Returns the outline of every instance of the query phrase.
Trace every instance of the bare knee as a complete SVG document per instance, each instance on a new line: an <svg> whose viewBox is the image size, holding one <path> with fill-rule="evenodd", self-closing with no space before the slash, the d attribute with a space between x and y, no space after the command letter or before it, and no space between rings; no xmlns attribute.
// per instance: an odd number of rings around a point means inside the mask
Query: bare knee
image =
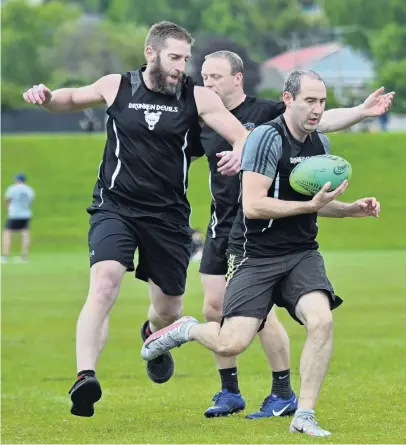
<svg viewBox="0 0 406 445"><path fill-rule="evenodd" d="M169 325L181 317L182 313L182 296L171 296L167 295L154 283L150 279L149 283L151 302L155 314L165 325Z"/></svg>
<svg viewBox="0 0 406 445"><path fill-rule="evenodd" d="M159 318L163 321L168 325L181 318L182 314L182 297L175 297L165 296L167 300L166 302L154 306L155 311Z"/></svg>
<svg viewBox="0 0 406 445"><path fill-rule="evenodd" d="M94 270L91 271L91 283L89 292L88 301L104 306L111 306L117 298L123 274L126 269L122 266L118 267L115 265L104 264L100 263L99 268L97 263L93 266Z"/></svg>
<svg viewBox="0 0 406 445"><path fill-rule="evenodd" d="M333 318L328 295L323 291L313 291L301 297L296 308L296 315L303 323L310 335L316 333L328 335L332 332L333 326Z"/></svg>
<svg viewBox="0 0 406 445"><path fill-rule="evenodd" d="M316 335L325 337L329 337L333 330L333 318L332 313L330 309L325 309L327 310L323 310L312 312L307 313L303 321L309 336L310 335Z"/></svg>
<svg viewBox="0 0 406 445"><path fill-rule="evenodd" d="M233 357L238 355L248 348L250 344L255 337L261 321L254 318L250 318L242 316L235 316L237 317L226 318L223 325L220 330L216 344L215 352L219 355L225 357Z"/></svg>
<svg viewBox="0 0 406 445"><path fill-rule="evenodd" d="M213 275L201 274L201 279L204 292L204 297L203 314L207 322L213 321L216 322L220 322L222 315L222 313L226 281L224 275Z"/></svg>
<svg viewBox="0 0 406 445"><path fill-rule="evenodd" d="M331 310L312 314L308 315L305 321L305 326L308 332L311 333L317 332L322 333L328 335L332 332L333 328L333 320L332 313Z"/></svg>
<svg viewBox="0 0 406 445"><path fill-rule="evenodd" d="M94 285L94 290L91 295L92 300L97 302L101 304L110 304L114 302L117 297L120 284L120 279L113 275L109 274L105 274L99 278L98 282Z"/></svg>
<svg viewBox="0 0 406 445"><path fill-rule="evenodd" d="M229 339L221 339L218 343L214 352L223 357L234 357L238 355L244 351L248 346L248 344L246 344L242 341L236 338L231 338Z"/></svg>

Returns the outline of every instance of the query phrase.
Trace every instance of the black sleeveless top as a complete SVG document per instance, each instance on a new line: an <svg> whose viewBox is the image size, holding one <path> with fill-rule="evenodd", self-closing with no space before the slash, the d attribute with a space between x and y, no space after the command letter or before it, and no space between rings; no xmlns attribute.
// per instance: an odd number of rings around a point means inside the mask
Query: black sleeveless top
<svg viewBox="0 0 406 445"><path fill-rule="evenodd" d="M107 137L103 158L99 168L98 178L93 193L93 202L88 210L90 214L97 209L112 209L121 214L135 216L152 216L186 224L190 215L190 208L186 195L188 184L188 171L192 154L189 149L191 136L199 133L200 128L194 94L195 83L192 78L186 76L180 94L172 96L150 90L143 81L142 69L122 75L120 86L114 103L108 108Z"/></svg>

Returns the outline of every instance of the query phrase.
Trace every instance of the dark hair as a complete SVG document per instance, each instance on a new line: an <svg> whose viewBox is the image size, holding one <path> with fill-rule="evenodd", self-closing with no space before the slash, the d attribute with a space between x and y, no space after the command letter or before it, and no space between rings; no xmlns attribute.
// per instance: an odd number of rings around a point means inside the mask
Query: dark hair
<svg viewBox="0 0 406 445"><path fill-rule="evenodd" d="M283 87L283 92L287 92L291 93L294 100L300 91L301 81L302 77L306 76L314 79L319 80L325 83L323 79L316 72L309 70L296 70L291 72L285 81Z"/></svg>
<svg viewBox="0 0 406 445"><path fill-rule="evenodd" d="M183 40L192 45L194 44L194 39L188 31L182 27L172 22L166 21L162 21L153 25L152 25L146 37L145 42L145 47L150 47L158 51L165 47L166 41L169 37L177 40Z"/></svg>

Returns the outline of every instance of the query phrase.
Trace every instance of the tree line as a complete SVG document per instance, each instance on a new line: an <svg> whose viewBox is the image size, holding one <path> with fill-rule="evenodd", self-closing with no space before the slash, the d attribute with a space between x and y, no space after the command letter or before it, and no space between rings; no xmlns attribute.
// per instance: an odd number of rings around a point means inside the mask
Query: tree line
<svg viewBox="0 0 406 445"><path fill-rule="evenodd" d="M345 42L362 51L373 61L377 75L377 82L397 91L398 97L406 97L406 79L403 74L406 68L406 2L402 0L387 0L384 8L381 1L363 0L320 0L323 14L305 14L302 7L316 2L309 0L136 0L46 0L39 4L33 4L25 0L10 0L2 4L2 108L20 108L24 106L21 96L22 90L40 81L52 87L81 85L92 82L103 74L126 71L142 65L145 36L151 24L161 20L171 20L187 28L197 38L190 69L194 73L199 73L201 60L207 52L218 49L230 49L240 53L245 60L247 92L254 93L260 80L259 69L260 62L300 44L306 46L327 41L337 35L337 30ZM406 110L406 104L397 99L395 105L399 111Z"/></svg>

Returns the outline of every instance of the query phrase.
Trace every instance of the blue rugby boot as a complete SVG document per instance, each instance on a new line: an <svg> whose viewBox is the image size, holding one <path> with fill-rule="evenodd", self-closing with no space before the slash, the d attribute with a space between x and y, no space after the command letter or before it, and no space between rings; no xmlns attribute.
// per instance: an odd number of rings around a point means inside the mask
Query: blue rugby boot
<svg viewBox="0 0 406 445"><path fill-rule="evenodd" d="M233 393L223 388L223 390L215 394L212 400L214 402L213 406L209 407L204 413L205 417L211 418L214 417L220 417L227 416L232 414L237 413L245 409L245 401L241 394L242 393Z"/></svg>
<svg viewBox="0 0 406 445"><path fill-rule="evenodd" d="M294 392L289 399L283 399L273 394L268 395L263 402L259 411L253 413L246 416L246 418L251 419L257 419L269 417L277 417L282 416L293 415L297 408L298 404L296 396Z"/></svg>

